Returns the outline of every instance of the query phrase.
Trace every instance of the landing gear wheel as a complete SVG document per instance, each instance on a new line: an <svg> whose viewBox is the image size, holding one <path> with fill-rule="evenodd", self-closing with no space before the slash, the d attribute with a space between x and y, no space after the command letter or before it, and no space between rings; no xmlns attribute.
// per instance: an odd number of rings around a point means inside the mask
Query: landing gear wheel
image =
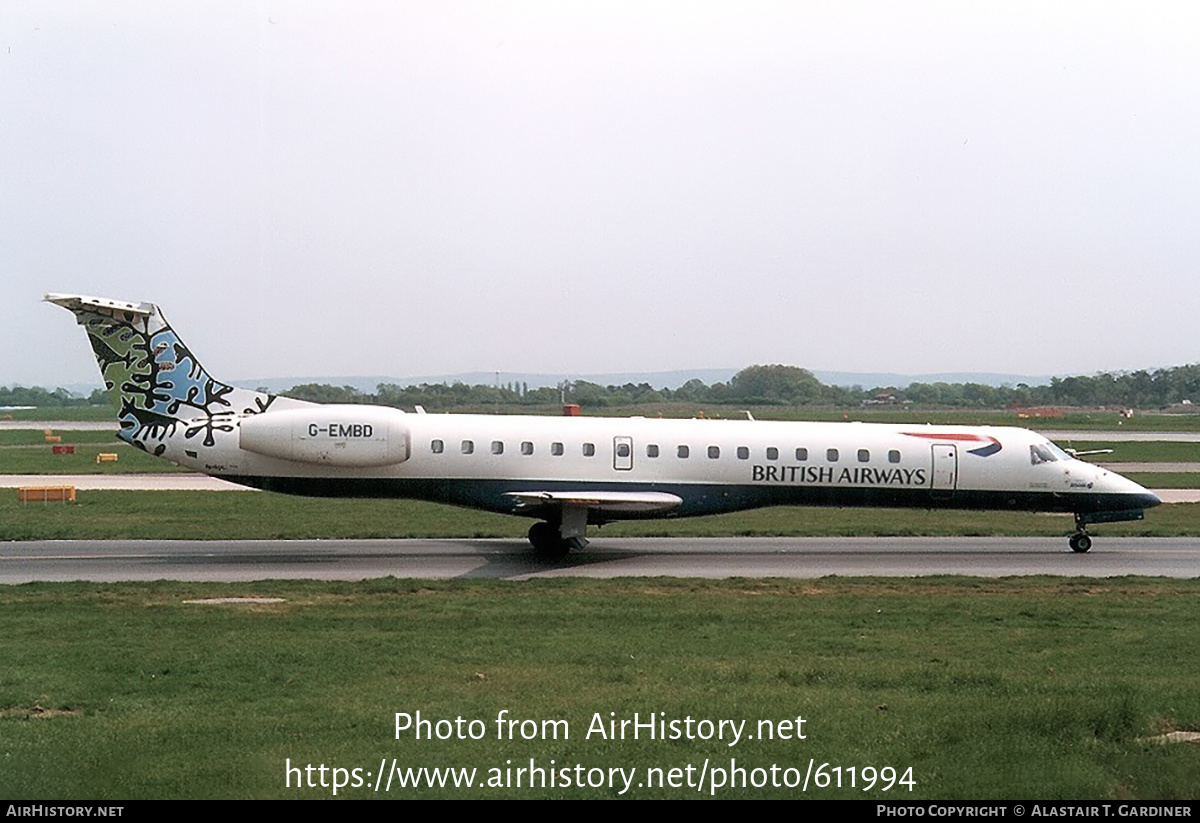
<svg viewBox="0 0 1200 823"><path fill-rule="evenodd" d="M1077 553L1085 553L1089 551L1092 546L1092 541L1089 535L1085 533L1075 533L1069 540L1070 548Z"/></svg>
<svg viewBox="0 0 1200 823"><path fill-rule="evenodd" d="M528 533L528 539L538 556L544 559L560 559L566 556L571 547L570 541L565 540L560 536L558 528L549 522L539 521L531 526Z"/></svg>

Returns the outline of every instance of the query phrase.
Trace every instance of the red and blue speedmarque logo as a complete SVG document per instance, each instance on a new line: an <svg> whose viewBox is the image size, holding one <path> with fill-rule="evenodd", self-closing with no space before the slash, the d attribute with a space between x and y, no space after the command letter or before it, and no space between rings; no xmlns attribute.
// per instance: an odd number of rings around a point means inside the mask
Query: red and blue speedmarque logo
<svg viewBox="0 0 1200 823"><path fill-rule="evenodd" d="M961 442L980 442L988 444L974 449L968 449L969 453L983 457L987 457L997 453L1003 448L1001 444L995 437L963 433L937 433L933 432L927 433L901 432L907 436L936 440L945 440Z"/></svg>

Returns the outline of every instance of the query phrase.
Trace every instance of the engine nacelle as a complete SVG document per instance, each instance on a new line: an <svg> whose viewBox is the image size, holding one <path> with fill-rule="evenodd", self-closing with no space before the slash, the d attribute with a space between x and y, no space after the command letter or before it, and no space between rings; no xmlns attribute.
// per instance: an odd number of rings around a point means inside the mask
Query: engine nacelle
<svg viewBox="0 0 1200 823"><path fill-rule="evenodd" d="M309 408L270 411L242 418L239 430L240 448L262 455L300 462L349 467L374 467L398 464L408 459L410 452L408 428L405 424L405 413L397 409L375 406L349 405L315 405Z"/></svg>

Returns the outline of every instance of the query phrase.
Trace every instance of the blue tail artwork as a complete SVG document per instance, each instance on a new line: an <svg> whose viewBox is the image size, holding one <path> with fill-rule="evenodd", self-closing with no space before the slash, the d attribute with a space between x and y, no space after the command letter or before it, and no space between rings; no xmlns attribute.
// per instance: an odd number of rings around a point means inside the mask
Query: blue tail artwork
<svg viewBox="0 0 1200 823"><path fill-rule="evenodd" d="M211 448L218 433L234 431L233 415L264 412L279 399L274 395L237 388L216 380L207 372L166 321L158 307L150 303L128 303L93 297L49 294L45 300L71 310L87 332L110 397L119 418L121 439L158 456L165 456L168 440L182 428L183 442Z"/></svg>

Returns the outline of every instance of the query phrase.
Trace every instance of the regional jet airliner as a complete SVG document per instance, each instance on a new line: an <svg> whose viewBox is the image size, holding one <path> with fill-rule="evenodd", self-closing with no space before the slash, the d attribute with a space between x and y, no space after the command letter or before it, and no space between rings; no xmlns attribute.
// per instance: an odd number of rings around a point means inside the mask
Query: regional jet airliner
<svg viewBox="0 0 1200 823"><path fill-rule="evenodd" d="M587 527L621 519L696 516L778 505L861 506L1072 512L1077 526L1068 543L1076 553L1091 549L1088 524L1141 519L1145 509L1161 503L1154 494L1122 476L1074 458L1041 435L1021 428L727 420L474 415L409 413L388 406L316 404L228 385L210 376L153 305L74 295L50 294L46 300L71 310L86 330L119 419L121 440L187 468L256 488L299 495L418 499L535 518L528 539L539 553L555 557L584 544Z"/></svg>

